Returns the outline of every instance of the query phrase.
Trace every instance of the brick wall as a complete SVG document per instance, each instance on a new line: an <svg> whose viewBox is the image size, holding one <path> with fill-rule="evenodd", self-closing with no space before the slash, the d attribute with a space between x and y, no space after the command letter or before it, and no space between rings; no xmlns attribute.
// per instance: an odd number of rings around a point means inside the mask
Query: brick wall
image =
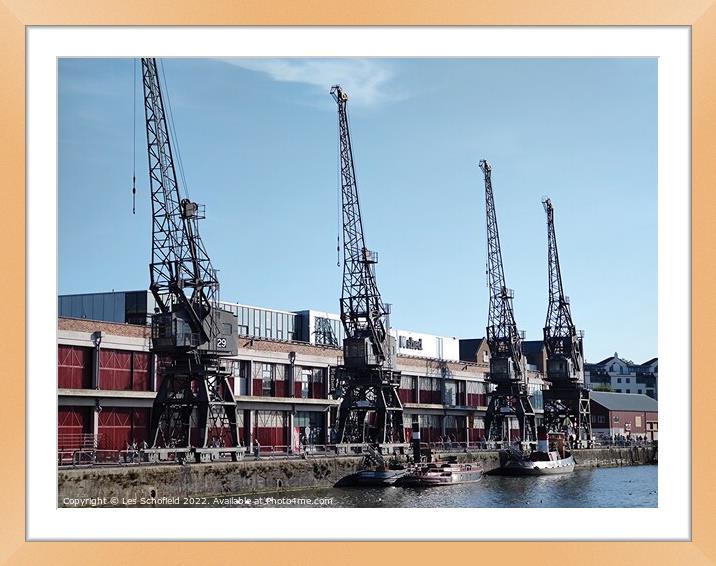
<svg viewBox="0 0 716 566"><path fill-rule="evenodd" d="M106 332L107 334L127 337L148 338L150 335L150 327L142 325L135 325L114 323L81 319L60 317L58 320L58 330L63 330L92 333L98 331Z"/></svg>

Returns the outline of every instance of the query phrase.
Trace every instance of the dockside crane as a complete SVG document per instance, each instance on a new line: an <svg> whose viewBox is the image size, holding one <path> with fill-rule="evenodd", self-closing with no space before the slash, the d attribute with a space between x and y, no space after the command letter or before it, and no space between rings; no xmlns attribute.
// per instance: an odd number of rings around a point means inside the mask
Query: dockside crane
<svg viewBox="0 0 716 566"><path fill-rule="evenodd" d="M150 433L151 447L146 451L151 461L161 459L173 452L180 460L192 456L198 461L207 461L218 452L231 453L234 460L243 452L238 432L237 413L235 398L227 380L229 371L221 365L220 358L237 354L238 346L237 320L235 315L218 307L219 280L199 234L198 221L205 217L203 207L187 198L182 198L177 176L171 139L156 58L141 58L152 212L152 254L150 268L150 288L156 303L155 312L151 318L151 350L160 360L159 378L161 382L153 405Z"/></svg>
<svg viewBox="0 0 716 566"><path fill-rule="evenodd" d="M488 392L488 406L485 418L486 440L491 441L509 441L508 417L517 418L519 425L521 442L531 442L536 440L536 427L535 414L527 388L526 360L522 351L521 336L517 329L513 307L514 292L506 286L491 178L491 165L485 160L480 160L479 165L484 174L485 186L488 252L487 257L487 268L489 295L488 323L486 329L486 336L490 354L490 365L488 383L494 386L493 390Z"/></svg>
<svg viewBox="0 0 716 566"><path fill-rule="evenodd" d="M343 345L343 364L336 368L335 383L343 398L338 411L336 442L366 442L379 445L404 443L403 407L398 395L400 372L394 369L395 339L390 336L388 325L388 310L382 300L377 285L375 271L378 255L366 247L357 187L347 110L348 94L337 84L329 91L338 105L340 167L342 206L343 266L342 293L340 303L341 320L345 330ZM374 413L375 419L370 427L368 415Z"/></svg>
<svg viewBox="0 0 716 566"><path fill-rule="evenodd" d="M549 297L546 321L543 331L547 357L546 378L551 386L544 393L544 418L547 429L552 432L574 433L577 440L581 443L590 442L592 437L589 392L584 386L584 366L583 333L577 331L572 319L569 299L564 293L554 223L554 209L550 199L545 197L542 201L547 217L548 263L548 287Z"/></svg>

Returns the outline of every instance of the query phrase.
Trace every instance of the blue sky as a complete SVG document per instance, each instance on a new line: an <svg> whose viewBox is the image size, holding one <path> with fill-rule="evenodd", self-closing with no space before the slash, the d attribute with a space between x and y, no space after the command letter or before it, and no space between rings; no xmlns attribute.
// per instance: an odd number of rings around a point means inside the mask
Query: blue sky
<svg viewBox="0 0 716 566"><path fill-rule="evenodd" d="M396 327L456 337L484 336L487 308L484 184L478 161L485 157L493 165L493 182L507 284L515 290L516 322L530 340L541 339L547 304L546 225L541 196L552 198L563 279L577 327L584 330L587 359L595 362L615 352L640 363L657 354L657 61L649 59L462 59L169 59L162 61L190 197L207 206L201 234L220 276L224 300L287 310L314 309L338 312L341 270L336 264L338 174L336 105L329 93L331 84L341 83L350 95L349 112L367 247L379 251L378 281L384 300L393 304L392 324ZM128 59L62 59L59 63L59 286L60 294L147 288L151 238L146 148L139 77L134 91L134 62ZM132 216L133 99L136 95L137 213Z"/></svg>

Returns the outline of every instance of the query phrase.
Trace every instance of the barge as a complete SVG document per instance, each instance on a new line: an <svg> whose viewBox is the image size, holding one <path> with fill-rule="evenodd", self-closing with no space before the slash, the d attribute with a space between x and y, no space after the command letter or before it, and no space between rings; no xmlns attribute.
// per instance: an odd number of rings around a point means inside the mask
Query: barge
<svg viewBox="0 0 716 566"><path fill-rule="evenodd" d="M395 482L395 486L408 487L431 487L449 485L453 485L478 482L482 477L482 470L478 465L467 463L429 463L425 464L419 464L406 473Z"/></svg>
<svg viewBox="0 0 716 566"><path fill-rule="evenodd" d="M384 487L393 485L404 476L408 473L408 469L402 468L386 468L368 469L359 471L341 479L336 485L342 487L349 486L372 487Z"/></svg>

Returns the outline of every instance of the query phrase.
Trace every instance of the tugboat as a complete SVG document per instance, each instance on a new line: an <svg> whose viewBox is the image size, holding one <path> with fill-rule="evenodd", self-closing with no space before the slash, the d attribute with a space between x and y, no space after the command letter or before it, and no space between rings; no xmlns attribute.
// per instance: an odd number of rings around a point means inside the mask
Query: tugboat
<svg viewBox="0 0 716 566"><path fill-rule="evenodd" d="M538 427L538 441L537 450L533 450L529 455L525 455L521 451L513 449L500 451L500 467L490 473L496 475L525 476L536 476L573 473L575 466L575 461L572 454L565 449L565 439L563 433L552 433L548 435L545 427Z"/></svg>
<svg viewBox="0 0 716 566"><path fill-rule="evenodd" d="M426 463L416 464L411 470L406 473L395 482L395 486L408 487L429 487L478 482L482 477L482 470L477 464L450 462L432 462Z"/></svg>

